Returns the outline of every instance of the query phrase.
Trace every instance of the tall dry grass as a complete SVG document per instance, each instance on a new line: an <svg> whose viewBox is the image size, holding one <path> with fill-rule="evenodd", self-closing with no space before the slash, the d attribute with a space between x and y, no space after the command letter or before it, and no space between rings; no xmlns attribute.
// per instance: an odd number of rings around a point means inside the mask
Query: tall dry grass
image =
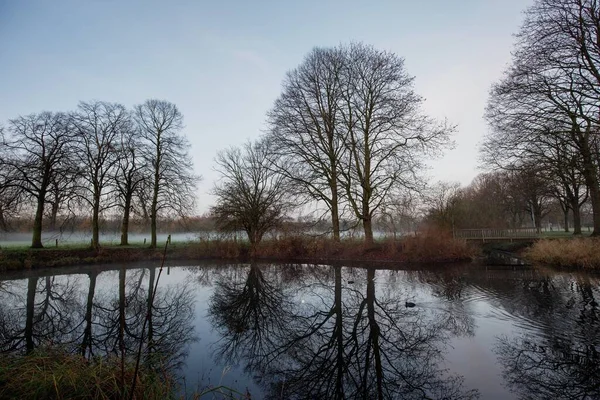
<svg viewBox="0 0 600 400"><path fill-rule="evenodd" d="M362 239L345 239L340 242L336 242L328 238L299 235L290 235L275 239L268 239L263 241L257 246L254 257L258 259L283 260L300 260L321 262L334 261L392 261L425 263L430 262L447 262L469 260L475 255L475 251L463 240L458 240L453 238L445 232L428 232L422 235L411 237L405 237L397 240L389 239L379 240L372 244L366 244ZM195 249L189 251L190 255L195 254L200 258L213 258L228 259L250 257L248 243L222 240L221 241L205 242L191 246Z"/></svg>
<svg viewBox="0 0 600 400"><path fill-rule="evenodd" d="M116 358L87 360L79 355L70 354L60 349L43 349L26 356L8 355L3 356L0 362L0 399L117 399L130 398L129 388L134 374L134 363L127 363L122 377L120 360ZM133 398L137 399L158 400L172 398L174 387L170 378L157 373L144 370L137 375L138 383Z"/></svg>
<svg viewBox="0 0 600 400"><path fill-rule="evenodd" d="M428 232L422 235L402 239L402 251L404 260L408 262L420 262L424 263L431 262L449 262L473 259L477 251L464 240L454 238L448 233L435 231L437 232Z"/></svg>
<svg viewBox="0 0 600 400"><path fill-rule="evenodd" d="M572 239L548 239L535 242L532 247L525 252L525 256L531 261L535 263L540 263L562 267L591 269L600 268L600 238L574 238Z"/></svg>

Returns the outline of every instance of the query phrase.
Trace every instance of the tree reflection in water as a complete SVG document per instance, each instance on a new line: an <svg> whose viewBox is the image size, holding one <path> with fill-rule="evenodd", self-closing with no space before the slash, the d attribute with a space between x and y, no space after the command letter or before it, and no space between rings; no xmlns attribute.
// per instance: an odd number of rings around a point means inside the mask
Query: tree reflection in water
<svg viewBox="0 0 600 400"><path fill-rule="evenodd" d="M400 291L391 291L381 298L376 287L376 272L372 269L352 271L366 285L345 285L342 276L346 269L339 267L312 268L314 276L301 287L284 287L277 283L277 276L269 269L269 279L259 266L251 265L244 280L223 279L218 281L208 310L214 324L221 331L222 339L218 344L217 354L233 363L243 361L248 370L258 375L270 398L434 398L457 399L477 397L477 392L463 389L461 377L452 375L439 366L442 360L442 352L448 337L447 317L434 311L410 310L403 305L407 294Z"/></svg>
<svg viewBox="0 0 600 400"><path fill-rule="evenodd" d="M0 304L0 352L31 352L39 345L55 343L73 343L79 316L78 314L77 283L72 279L60 279L49 277L31 277L26 280L26 289L17 284L11 283L5 284L0 292L1 299Z"/></svg>
<svg viewBox="0 0 600 400"><path fill-rule="evenodd" d="M49 345L58 345L89 358L113 355L126 358L136 356L143 322L156 275L156 268L128 270L122 267L118 272L118 285L109 286L108 290L97 290L98 277L111 272L98 273L92 270L87 275L87 285L82 282L82 276L73 275L38 277L31 277L24 281L4 281L0 287L0 353L28 353L38 347ZM147 366L159 368L163 371L173 371L180 367L187 354L189 343L195 340L193 327L194 307L193 293L188 285L166 285L158 288L151 311L146 333L147 346L144 346L144 360Z"/></svg>
<svg viewBox="0 0 600 400"><path fill-rule="evenodd" d="M596 302L598 282L587 277L580 277L575 281L547 276L535 283L531 282L519 286L520 294L513 297L523 305L522 310L525 317L538 321L542 332L538 335L523 335L511 338L503 337L498 338L496 350L499 359L504 369L504 377L511 390L523 399L600 399L600 362L598 333L600 329L600 322L598 318L598 306Z"/></svg>

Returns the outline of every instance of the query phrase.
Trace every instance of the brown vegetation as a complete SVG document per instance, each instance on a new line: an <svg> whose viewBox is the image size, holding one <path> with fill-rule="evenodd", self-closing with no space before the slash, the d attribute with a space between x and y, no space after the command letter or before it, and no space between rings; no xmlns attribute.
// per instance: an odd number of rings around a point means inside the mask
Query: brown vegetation
<svg viewBox="0 0 600 400"><path fill-rule="evenodd" d="M590 238L578 238L574 239L550 239L537 241L526 253L526 257L533 262L563 267L592 269L595 268L600 268L600 239Z"/></svg>
<svg viewBox="0 0 600 400"><path fill-rule="evenodd" d="M126 362L122 375L120 360L116 358L87 360L79 355L72 355L58 349L38 350L28 356L4 356L0 366L0 399L80 399L86 398L103 399L115 399L130 398L131 393L127 391L133 379L134 367L133 363ZM144 370L137 374L136 392L131 398L139 399L163 399L172 397L173 386L171 379L160 374Z"/></svg>
<svg viewBox="0 0 600 400"><path fill-rule="evenodd" d="M425 263L430 262L448 262L470 260L476 253L465 241L452 238L449 234L441 232L431 232L415 236L405 237L397 240L389 239L381 240L369 245L360 239L347 239L337 242L331 239L301 235L290 235L275 239L265 239L257 247L252 258L250 244L245 241L226 239L202 240L185 244L175 244L168 247L167 260L198 260L202 259L229 260L241 260L256 259L289 261L296 260L311 262L362 261L380 262L384 261ZM12 270L87 264L94 264L151 260L161 260L161 250L144 247L105 247L98 249L87 248L55 249L0 249L0 270Z"/></svg>
<svg viewBox="0 0 600 400"><path fill-rule="evenodd" d="M439 232L432 232L416 236L406 237L398 240L386 239L368 245L361 239L346 239L338 242L332 239L299 235L291 235L276 239L264 240L256 247L255 259L286 260L300 260L324 262L337 261L375 261L422 262L447 262L469 260L474 256L474 249L467 245L466 241L454 239L448 234ZM248 258L250 248L248 243L229 240L218 240L216 241L206 241L199 244L192 244L185 249L190 259L197 258L215 258L219 259Z"/></svg>

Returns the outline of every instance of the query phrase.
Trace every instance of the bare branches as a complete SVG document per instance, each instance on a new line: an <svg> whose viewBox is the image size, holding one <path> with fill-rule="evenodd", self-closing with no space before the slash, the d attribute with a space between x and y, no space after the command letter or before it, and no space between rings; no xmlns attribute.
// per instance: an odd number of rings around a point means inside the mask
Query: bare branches
<svg viewBox="0 0 600 400"><path fill-rule="evenodd" d="M269 113L268 118L271 128L268 137L275 156L273 164L277 171L296 184L296 194L325 204L331 215L334 240L339 240L340 234L340 195L338 191L339 164L345 152L343 144L343 134L340 130L340 103L343 89L342 74L345 62L343 50L335 48L315 48L305 58L301 66L287 73L282 93Z"/></svg>
<svg viewBox="0 0 600 400"><path fill-rule="evenodd" d="M417 189L420 181L418 173L423 167L422 158L427 155L432 155L450 144L449 135L455 128L444 122L440 123L423 114L420 108L423 99L415 94L412 88L413 78L406 73L403 60L394 54L377 50L370 46L355 44L345 49L347 61L344 71L344 89L342 109L342 119L345 132L344 143L348 156L342 160L340 184L356 217L363 221L366 242L373 242L372 220L393 190L398 188Z"/></svg>
<svg viewBox="0 0 600 400"><path fill-rule="evenodd" d="M151 247L156 247L157 237L157 219L159 214L172 211L182 215L194 207L196 182L201 178L192 173L192 164L188 151L189 146L187 140L179 133L183 127L183 116L174 104L166 101L152 99L134 107L134 118L139 128L139 134L147 144L144 148L144 157L149 167L152 185L152 193L150 203L151 235Z"/></svg>
<svg viewBox="0 0 600 400"><path fill-rule="evenodd" d="M248 142L241 148L230 148L219 153L216 160L221 178L215 185L213 192L217 198L217 204L210 209L216 218L217 225L220 229L230 231L244 230L247 234L253 251L266 232L279 226L287 212L291 207L289 200L289 185L286 177L273 171L270 167L267 157L269 150L265 142L252 143Z"/></svg>
<svg viewBox="0 0 600 400"><path fill-rule="evenodd" d="M492 88L486 116L492 128L483 149L483 159L489 165L503 168L518 164L525 158L551 167L558 176L573 176L575 169L581 173L589 190L594 216L594 235L600 234L600 191L598 179L598 163L594 158L600 114L597 109L600 98L600 45L597 39L600 33L600 4L594 0L538 0L526 11L526 19L518 35L513 61L504 78ZM580 183L572 180L568 182L562 180L563 185L567 184L570 191L576 190ZM577 154L578 161L568 162L562 157L564 153ZM571 203L579 202L571 197Z"/></svg>
<svg viewBox="0 0 600 400"><path fill-rule="evenodd" d="M90 103L81 102L78 107L78 111L72 115L74 129L77 133L79 162L84 172L82 176L85 183L84 190L87 194L82 198L92 206L92 247L99 247L99 216L101 211L115 205L105 200L112 198L105 190L114 188L114 182L115 170L121 156L119 149L119 138L126 132L131 131L132 127L130 117L124 106L118 104L94 101Z"/></svg>
<svg viewBox="0 0 600 400"><path fill-rule="evenodd" d="M10 121L9 130L12 139L2 142L7 152L3 161L4 167L11 171L11 185L20 188L27 196L35 201L36 205L32 243L32 247L37 248L43 247L41 238L44 209L51 182L55 177L71 168L73 156L73 134L69 127L68 118L65 114L59 113L44 112L42 113L19 117Z"/></svg>
<svg viewBox="0 0 600 400"><path fill-rule="evenodd" d="M422 100L412 89L413 78L406 73L402 59L395 55L363 44L354 44L332 48L316 48L307 56L302 64L287 75L282 93L269 114L271 129L268 135L277 156L274 163L277 170L298 185L302 193L315 201L325 203L331 214L334 238L339 240L339 217L341 205L345 202L353 213L363 224L366 241L373 241L371 220L380 210L393 191L400 189L413 190L420 186L419 170L423 168L423 157L433 155L450 144L449 135L455 128L444 122L438 122L423 114L420 108Z"/></svg>
<svg viewBox="0 0 600 400"><path fill-rule="evenodd" d="M189 145L180 132L182 128L182 116L174 105L165 101L150 100L135 108L134 114L119 104L99 101L81 102L76 111L68 113L45 112L16 118L10 121L6 136L0 126L0 229L6 229L8 223L5 217L22 209L25 200L33 200L36 208L32 246L41 248L42 220L48 216L51 229L56 229L59 215L71 216L78 211L91 212L92 246L99 247L100 219L103 213L118 206L123 211L122 244L127 244L129 214L136 208L143 216L147 210L152 216L153 237L156 238L156 219L171 212L183 216L194 206L196 177L192 172L192 166L188 151Z"/></svg>

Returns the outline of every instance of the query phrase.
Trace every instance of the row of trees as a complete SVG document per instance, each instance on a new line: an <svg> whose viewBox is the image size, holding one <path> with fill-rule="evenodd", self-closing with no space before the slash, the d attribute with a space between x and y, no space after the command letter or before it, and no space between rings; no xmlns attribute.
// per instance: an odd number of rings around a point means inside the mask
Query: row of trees
<svg viewBox="0 0 600 400"><path fill-rule="evenodd" d="M570 232L569 225L573 227L573 234L581 234L584 223L587 212L590 208L586 188L582 187L577 205L566 203L561 186L552 175L537 166L527 170L500 170L479 174L470 185L463 187L458 183L439 182L431 187L424 201L424 217L428 223L447 230L456 229L481 228L511 229L532 226L540 231L544 222L558 225L562 224L566 232Z"/></svg>
<svg viewBox="0 0 600 400"><path fill-rule="evenodd" d="M258 142L222 151L216 159L222 178L215 186L216 204L211 210L222 228L246 230L253 245L257 243L265 232L281 219L289 208L309 204L322 206L330 217L334 241L340 241L340 221L343 215L348 215L362 223L366 243L373 243L373 222L400 194L419 189L424 185L419 175L424 165L424 159L434 155L451 144L449 136L455 128L444 121L438 121L424 114L421 108L424 99L413 91L413 78L405 71L403 59L393 54L360 43L329 48L314 48L299 66L287 73L281 94L268 114L268 131Z"/></svg>
<svg viewBox="0 0 600 400"><path fill-rule="evenodd" d="M32 248L41 248L43 224L46 214L50 215L51 228L55 228L59 212L91 211L92 246L99 247L100 214L116 207L122 210L121 245L128 244L129 223L132 212L136 212L151 220L151 246L156 247L157 218L170 212L183 213L193 208L197 177L193 174L186 138L182 136L183 116L174 104L159 100L148 100L128 111L122 104L97 101L80 103L74 112L45 112L18 117L9 121L0 141L0 223L5 223L7 215L20 213L29 206L34 210Z"/></svg>
<svg viewBox="0 0 600 400"><path fill-rule="evenodd" d="M485 116L491 128L484 140L481 152L483 165L492 172L478 177L470 187L462 189L450 184L442 185L427 200L430 218L443 226L482 227L521 227L531 220L538 229L551 208L556 206L562 211L566 228L571 214L575 234L581 234L583 207L588 204L592 212L593 236L600 235L600 44L600 4L594 0L537 0L526 12L524 24L518 34L512 63L501 80L493 86ZM426 157L449 144L448 136L454 128L424 115L420 108L422 100L412 89L413 78L405 72L402 58L361 44L313 49L299 67L287 73L281 94L268 114L269 129L257 146L264 147L258 164L247 163L244 169L259 168L278 178L275 185L253 185L256 205L265 191L284 191L308 202L324 205L330 217L334 239L340 240L340 219L355 219L362 223L366 242L373 242L373 221L385 222L395 228L394 217L414 207L412 192L421 192L424 185L418 174ZM221 205L223 199L241 190L227 178L215 189L219 202L212 210L224 220L233 221ZM235 152L225 152L219 160L220 168L227 177L231 164L222 162ZM274 202L284 211L285 200L278 198Z"/></svg>
<svg viewBox="0 0 600 400"><path fill-rule="evenodd" d="M600 99L600 5L596 0L537 0L526 12L526 19L518 35L512 63L502 80L493 86L486 113L491 129L484 142L482 153L485 165L514 173L534 174L549 183L564 212L573 211L576 231L581 206L588 196L593 212L593 235L600 235L600 196L599 175L600 153L600 114L598 107Z"/></svg>

